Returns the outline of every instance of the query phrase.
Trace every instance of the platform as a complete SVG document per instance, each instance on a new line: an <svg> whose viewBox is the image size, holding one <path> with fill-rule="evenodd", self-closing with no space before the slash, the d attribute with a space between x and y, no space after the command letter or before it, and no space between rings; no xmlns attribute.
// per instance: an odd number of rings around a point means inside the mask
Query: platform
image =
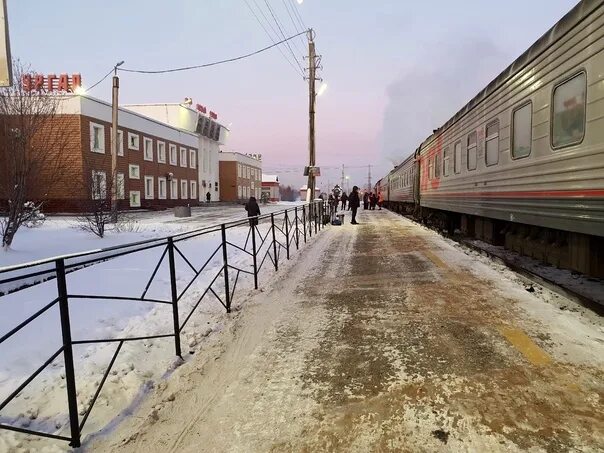
<svg viewBox="0 0 604 453"><path fill-rule="evenodd" d="M412 222L385 211L359 211L359 224L327 229L287 267L280 271L271 289L255 294L225 325L225 330L161 385L136 412L112 432L92 443L92 451L253 451L411 451L492 451L597 451L604 443L604 322L598 316L539 287L529 287L518 276Z"/></svg>

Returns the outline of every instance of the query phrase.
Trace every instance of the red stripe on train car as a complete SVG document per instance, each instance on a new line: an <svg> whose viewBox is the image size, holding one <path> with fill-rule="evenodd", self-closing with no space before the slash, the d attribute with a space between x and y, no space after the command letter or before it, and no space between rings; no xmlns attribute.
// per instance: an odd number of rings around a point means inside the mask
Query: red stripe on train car
<svg viewBox="0 0 604 453"><path fill-rule="evenodd" d="M555 197L570 198L599 197L604 197L604 189L590 189L588 190L575 190L543 191L516 191L494 192L433 192L435 193L427 192L422 193L422 196L429 197L443 196L454 197L475 197L510 198L557 198Z"/></svg>

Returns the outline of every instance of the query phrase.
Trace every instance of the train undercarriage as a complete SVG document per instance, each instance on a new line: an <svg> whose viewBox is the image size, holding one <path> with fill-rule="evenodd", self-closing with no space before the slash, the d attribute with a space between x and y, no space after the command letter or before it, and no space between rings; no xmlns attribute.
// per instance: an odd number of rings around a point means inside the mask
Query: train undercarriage
<svg viewBox="0 0 604 453"><path fill-rule="evenodd" d="M440 231L446 231L449 235L459 234L467 238L475 238L494 245L503 246L507 249L555 267L581 273L591 277L604 278L604 238L590 235L510 222L501 220L422 207L412 203L394 202L385 202L385 208L402 215L412 216L415 220Z"/></svg>

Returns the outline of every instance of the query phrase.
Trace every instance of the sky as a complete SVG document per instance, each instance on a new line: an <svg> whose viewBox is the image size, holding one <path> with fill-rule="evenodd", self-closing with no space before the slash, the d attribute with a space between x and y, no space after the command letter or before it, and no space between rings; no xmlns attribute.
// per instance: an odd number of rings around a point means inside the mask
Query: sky
<svg viewBox="0 0 604 453"><path fill-rule="evenodd" d="M91 86L123 59L123 68L153 70L201 64L246 54L273 44L260 23L275 37L279 30L272 17L271 10L287 37L301 28L292 9L297 8L305 27L314 28L317 53L322 56L320 75L328 87L316 102L316 155L323 174L318 182L323 190L339 181L343 170L349 185L366 186L370 164L373 183L409 155L432 131L446 121L576 4L573 0L509 0L505 2L431 0L417 1L393 0L304 0L300 5L298 0L169 0L7 0L12 55L41 73L81 72L84 86ZM308 160L308 86L296 66L274 48L248 59L198 70L158 75L149 75L120 72L120 103L181 102L186 96L218 113L220 121L232 129L226 150L263 154L264 173L279 174L281 182L299 186L306 183L301 171ZM290 44L302 67L308 62L302 58L308 47L303 38L297 38ZM110 101L111 85L109 77L88 94ZM281 45L286 56L290 49Z"/></svg>

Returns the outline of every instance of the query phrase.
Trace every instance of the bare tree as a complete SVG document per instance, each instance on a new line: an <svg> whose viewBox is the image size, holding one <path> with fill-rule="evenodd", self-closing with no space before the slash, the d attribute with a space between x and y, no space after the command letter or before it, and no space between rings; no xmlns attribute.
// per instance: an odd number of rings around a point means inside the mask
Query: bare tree
<svg viewBox="0 0 604 453"><path fill-rule="evenodd" d="M22 76L30 71L17 60L13 62L13 72L16 81L13 86L0 89L0 175L0 211L6 211L6 216L0 218L0 233L2 237L2 247L7 250L11 245L15 235L21 226L30 222L32 214L38 212L55 186L61 184L61 175L62 157L68 142L67 131L62 127L57 117L59 113L60 99L41 90L29 90L21 84Z"/></svg>

